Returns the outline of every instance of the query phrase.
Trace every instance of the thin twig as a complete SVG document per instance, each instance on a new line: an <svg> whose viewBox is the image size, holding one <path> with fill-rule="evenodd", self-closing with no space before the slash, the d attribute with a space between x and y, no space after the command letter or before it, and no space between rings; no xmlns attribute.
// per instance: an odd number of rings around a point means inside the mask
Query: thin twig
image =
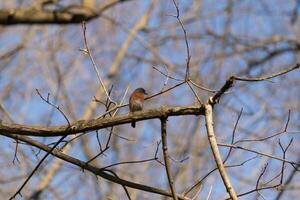
<svg viewBox="0 0 300 200"><path fill-rule="evenodd" d="M157 145L154 156L155 157L147 159L132 161L128 161L120 162L109 165L102 168L101 168L102 170L113 167L114 166L116 166L126 164L134 164L143 163L151 161L156 161L158 158L157 153L158 155L158 150L160 143L157 143Z"/></svg>
<svg viewBox="0 0 300 200"><path fill-rule="evenodd" d="M47 98L44 98L41 94L37 88L36 91L40 98L49 105L58 110L67 122L69 127L70 127L70 122L65 114L60 108L61 107L57 106L50 102L50 93L47 94Z"/></svg>
<svg viewBox="0 0 300 200"><path fill-rule="evenodd" d="M285 148L283 147L280 140L278 142L281 149L283 153L283 160L287 159L286 158L286 153L288 149L292 143L293 142L293 138L291 138L290 142L288 144ZM282 186L283 182L283 177L285 165L285 161L283 161L281 171L281 176L280 183Z"/></svg>
<svg viewBox="0 0 300 200"><path fill-rule="evenodd" d="M13 162L14 165L16 160L19 164L20 162L17 155L18 150L18 146L19 142L20 141L16 140L16 144L15 148L14 157L12 162Z"/></svg>
<svg viewBox="0 0 300 200"><path fill-rule="evenodd" d="M84 38L85 49L82 49L80 50L87 54L88 54L89 57L95 70L99 81L107 97L111 102L115 103L111 98L109 95L104 83L103 82L101 78L100 73L96 64L89 48L86 36L86 23L84 20L82 23L83 36Z"/></svg>
<svg viewBox="0 0 300 200"><path fill-rule="evenodd" d="M154 69L167 78L166 82L165 80L166 83L169 78L173 80L180 81L181 82L185 80L181 79L180 79L173 77L169 75L167 67L165 65L164 67L167 73L165 73L160 70L155 66L152 66L153 70Z"/></svg>
<svg viewBox="0 0 300 200"><path fill-rule="evenodd" d="M184 79L180 79L173 77L169 75L167 70L166 68L167 74L158 69L157 67L153 66L152 68L159 72L160 73L168 79L168 78L176 81L185 82L185 80ZM216 90L212 90L208 88L195 83L193 80L190 79L186 82L190 82L193 85L199 89L209 92L214 93L218 92Z"/></svg>
<svg viewBox="0 0 300 200"><path fill-rule="evenodd" d="M211 186L209 190L209 192L206 198L206 200L209 200L212 190L213 187Z"/></svg>
<svg viewBox="0 0 300 200"><path fill-rule="evenodd" d="M197 94L192 87L188 81L187 83L188 85L194 95L200 104L202 104L202 102L200 98Z"/></svg>
<svg viewBox="0 0 300 200"><path fill-rule="evenodd" d="M288 69L280 71L269 76L265 76L258 78L244 78L233 76L232 76L228 79L227 80L220 90L212 97L210 99L210 103L212 104L216 104L224 93L227 92L233 85L235 80L236 81L263 81L277 77L288 73L299 68L300 68L300 64L296 64L296 65Z"/></svg>
<svg viewBox="0 0 300 200"><path fill-rule="evenodd" d="M195 83L193 80L189 79L189 81L187 82L189 82L196 87L200 89L208 92L215 93L218 91L214 90L208 88Z"/></svg>
<svg viewBox="0 0 300 200"><path fill-rule="evenodd" d="M256 187L254 188L258 189L259 183L262 177L266 171L267 167L268 167L268 163L266 163L264 167L263 168L263 169L258 178L256 182Z"/></svg>
<svg viewBox="0 0 300 200"><path fill-rule="evenodd" d="M300 68L300 64L296 64L296 65L290 68L268 76L265 76L257 78L246 78L233 76L234 79L240 81L263 81L271 79L288 73L296 69Z"/></svg>
<svg viewBox="0 0 300 200"><path fill-rule="evenodd" d="M178 87L184 84L186 82L182 82L180 83L175 85L169 88L152 95L145 98L145 100L147 100L155 97L165 93ZM125 104L123 105L117 105L104 113L97 117L97 119L101 118L111 112L115 111L117 109L128 106L130 104Z"/></svg>
<svg viewBox="0 0 300 200"><path fill-rule="evenodd" d="M186 61L186 68L185 81L188 81L189 80L189 76L190 62L191 58L189 46L189 42L188 41L186 29L185 29L183 24L180 18L180 11L178 6L176 2L174 1L176 0L173 0L173 3L176 9L176 16L174 16L178 19L177 20L179 23L184 34L185 43L186 47L186 52L187 56Z"/></svg>
<svg viewBox="0 0 300 200"><path fill-rule="evenodd" d="M122 106L124 101L129 89L129 86L127 86L123 96L119 104L118 105L118 106ZM116 109L112 116L113 117L116 115L120 107Z"/></svg>
<svg viewBox="0 0 300 200"><path fill-rule="evenodd" d="M131 200L130 194L129 193L125 185L121 184L126 194L128 199ZM106 169L105 171L107 171L111 173L116 177L119 178L119 177L114 171Z"/></svg>
<svg viewBox="0 0 300 200"><path fill-rule="evenodd" d="M288 117L285 125L283 130L281 131L266 137L264 137L253 139L245 139L239 140L233 143L235 145L239 143L254 142L261 141L259 142L267 140L280 135L286 133L290 133L287 131L290 120L291 111L289 109L288 116Z"/></svg>
<svg viewBox="0 0 300 200"><path fill-rule="evenodd" d="M217 167L215 168L210 171L202 178L197 181L190 187L186 190L184 191L183 195L185 196L193 190L198 186L210 175L218 169ZM260 156L255 156L253 157L252 157L238 164L230 165L225 165L225 168L229 168L238 167L242 166L248 162L255 159L259 157Z"/></svg>
<svg viewBox="0 0 300 200"><path fill-rule="evenodd" d="M169 72L166 65L165 67L164 65L164 68L166 72L166 74L162 72L154 66L152 68L164 75L166 78L166 79L160 91L163 91L168 82L169 78L174 79L172 80L176 80L174 78L169 76Z"/></svg>
<svg viewBox="0 0 300 200"><path fill-rule="evenodd" d="M218 146L225 147L233 148L242 150L257 154L263 156L268 157L274 159L274 160L283 161L290 164L294 167L296 167L300 166L300 163L298 163L294 161L289 160L280 158L276 156L262 152L255 150L240 146L228 144L222 143L218 143Z"/></svg>
<svg viewBox="0 0 300 200"><path fill-rule="evenodd" d="M114 128L113 126L111 127L110 128L109 135L105 145L104 149L102 149L100 141L98 137L98 129L97 132L97 140L99 144L100 148L100 152L95 156L86 162L88 163L92 162L94 160L99 156L105 153L105 151L106 151L110 148L109 145L113 132ZM128 85L123 96L120 102L121 103L116 105L118 106L122 106L123 103L128 91L129 87ZM115 110L113 114L108 113L110 114L110 117L114 117L117 113L119 109L119 108ZM108 98L105 104L105 105L108 111L110 104L110 102L108 102ZM109 89L109 94L110 94L112 90L112 86L110 90Z"/></svg>
<svg viewBox="0 0 300 200"><path fill-rule="evenodd" d="M239 121L241 117L243 112L243 108L242 108L238 115L238 117L234 126L233 132L232 133L232 137L231 144L234 144L235 134L237 127ZM223 162L225 165L225 163L228 159L232 151L232 148L230 148L227 155L226 156Z"/></svg>

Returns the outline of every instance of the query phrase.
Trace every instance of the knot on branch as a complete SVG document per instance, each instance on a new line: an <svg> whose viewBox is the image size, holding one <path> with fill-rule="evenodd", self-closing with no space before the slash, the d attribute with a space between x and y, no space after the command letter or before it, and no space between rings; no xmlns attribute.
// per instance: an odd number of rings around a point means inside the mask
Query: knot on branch
<svg viewBox="0 0 300 200"><path fill-rule="evenodd" d="M160 119L162 122L166 122L168 117L168 114L166 112L162 112L161 115Z"/></svg>

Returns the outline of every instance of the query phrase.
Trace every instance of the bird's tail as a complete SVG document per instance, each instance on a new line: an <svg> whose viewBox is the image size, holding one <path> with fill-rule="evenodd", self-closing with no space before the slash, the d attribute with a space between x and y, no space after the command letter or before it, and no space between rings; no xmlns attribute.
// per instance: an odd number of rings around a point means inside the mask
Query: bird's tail
<svg viewBox="0 0 300 200"><path fill-rule="evenodd" d="M131 125L134 129L136 124L135 122L132 122Z"/></svg>

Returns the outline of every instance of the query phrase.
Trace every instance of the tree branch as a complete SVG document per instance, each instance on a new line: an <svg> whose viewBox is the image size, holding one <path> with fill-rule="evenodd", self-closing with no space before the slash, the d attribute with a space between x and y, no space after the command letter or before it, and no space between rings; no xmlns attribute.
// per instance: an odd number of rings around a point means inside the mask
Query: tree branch
<svg viewBox="0 0 300 200"><path fill-rule="evenodd" d="M117 116L109 118L105 118L86 120L80 120L75 122L70 125L54 126L34 126L15 124L0 123L0 132L4 132L8 134L12 134L33 136L48 137L76 134L81 132L92 131L123 124L130 123L134 120L135 121L141 121L143 120L159 118L167 116L192 115L204 115L204 107L200 105L201 106L176 107L162 107L158 109L152 109L140 112L131 113Z"/></svg>
<svg viewBox="0 0 300 200"><path fill-rule="evenodd" d="M208 138L215 161L218 169L220 173L222 179L227 191L229 194L232 200L237 200L237 195L229 179L223 163L222 160L218 147L214 131L213 122L213 116L212 105L208 104L206 104L205 107L205 115L207 134Z"/></svg>
<svg viewBox="0 0 300 200"><path fill-rule="evenodd" d="M116 4L125 2L130 0L108 0L96 9L92 9L81 5L73 5L60 9L52 11L53 10L46 10L42 8L36 8L34 7L30 8L8 9L0 9L0 25L6 25L29 24L29 25L36 24L75 24L80 23L83 21L88 21L98 17L106 10L116 5Z"/></svg>
<svg viewBox="0 0 300 200"><path fill-rule="evenodd" d="M171 190L173 198L173 200L178 200L178 198L176 194L176 190L174 184L173 178L172 176L171 167L169 159L168 151L167 138L167 133L166 126L167 118L161 118L161 128L162 146L163 154L165 166L166 171L168 179L169 186Z"/></svg>
<svg viewBox="0 0 300 200"><path fill-rule="evenodd" d="M87 163L73 157L67 155L56 149L55 148L52 152L51 148L34 140L33 141L30 137L17 135L13 134L8 134L4 132L0 132L0 134L14 139L17 139L26 143L32 146L34 146L46 152L50 152L50 154L59 158L65 161L75 165L85 170L87 170L94 174L112 182L125 186L136 189L152 193L160 194L160 195L172 197L172 194L164 190L149 186L129 181L123 179L109 174L102 170ZM176 195L179 197L179 200L188 200L190 199L179 194Z"/></svg>

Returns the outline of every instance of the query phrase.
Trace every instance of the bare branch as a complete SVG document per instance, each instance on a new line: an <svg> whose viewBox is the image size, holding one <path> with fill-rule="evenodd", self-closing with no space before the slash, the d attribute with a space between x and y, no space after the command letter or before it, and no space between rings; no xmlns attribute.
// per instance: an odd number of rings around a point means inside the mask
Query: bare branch
<svg viewBox="0 0 300 200"><path fill-rule="evenodd" d="M138 121L150 119L159 118L166 116L192 115L203 115L204 111L204 107L201 105L197 106L179 107L163 107L156 109L152 109L123 115L119 115L111 118L105 118L86 120L80 120L73 123L69 126L68 125L58 126L35 126L14 124L10 124L0 123L0 132L4 132L8 134L13 134L44 137L62 136L68 134L76 134L81 132L92 131L122 124L131 123L133 120ZM71 130L68 128L71 127Z"/></svg>
<svg viewBox="0 0 300 200"><path fill-rule="evenodd" d="M192 87L188 81L187 83L188 85L194 95L199 103L202 104L202 102L200 98L197 94Z"/></svg>
<svg viewBox="0 0 300 200"><path fill-rule="evenodd" d="M298 163L294 161L289 160L280 158L272 155L270 154L269 154L255 150L250 149L245 147L235 145L220 143L218 143L218 146L225 147L233 148L242 150L250 152L263 156L271 158L276 160L283 161L290 164L294 167L297 166L297 167L300 166L300 163Z"/></svg>
<svg viewBox="0 0 300 200"><path fill-rule="evenodd" d="M245 78L233 76L234 80L243 81L263 81L275 78L276 77L281 76L297 69L300 67L300 64L296 64L296 65L290 68L268 76L258 77L260 78Z"/></svg>
<svg viewBox="0 0 300 200"><path fill-rule="evenodd" d="M227 191L232 199L235 200L237 200L237 195L229 179L221 158L216 139L214 132L213 121L213 116L212 105L208 104L205 104L205 112L206 128L207 134L211 149L213 153L214 158L218 169L220 173L222 179Z"/></svg>
<svg viewBox="0 0 300 200"><path fill-rule="evenodd" d="M184 34L185 43L186 47L186 52L187 56L186 61L186 68L185 81L188 81L189 79L190 62L191 57L190 52L188 40L187 35L186 29L185 29L183 24L180 18L180 11L178 6L176 2L176 0L173 0L173 3L176 9L176 16L174 16L178 19L177 20L179 23Z"/></svg>
<svg viewBox="0 0 300 200"><path fill-rule="evenodd" d="M184 80L182 79L180 79L170 76L168 70L166 66L164 66L164 68L166 72L167 73L165 73L160 70L155 66L152 66L152 68L159 72L161 74L166 77L166 80L164 85L166 85L166 83L167 83L169 78L176 81L184 82Z"/></svg>
<svg viewBox="0 0 300 200"><path fill-rule="evenodd" d="M181 82L181 83L175 85L169 88L159 92L153 95L146 97L145 100L147 100L155 97L170 91L184 84L185 84L185 82ZM123 105L118 105L109 110L97 117L97 119L104 117L106 115L111 112L115 111L115 110L129 105L130 104L127 104Z"/></svg>
<svg viewBox="0 0 300 200"><path fill-rule="evenodd" d="M176 200L178 200L172 174L170 161L169 160L168 148L167 141L167 118L161 118L161 128L162 146L163 154L165 166L166 171L168 179L169 186L171 190L173 199Z"/></svg>
<svg viewBox="0 0 300 200"><path fill-rule="evenodd" d="M126 164L134 164L143 163L151 161L156 161L158 159L157 154L158 154L158 150L160 143L159 141L157 144L157 145L154 156L155 157L147 159L132 161L128 161L120 162L109 165L102 168L101 168L102 170L113 167L114 166L116 166Z"/></svg>
<svg viewBox="0 0 300 200"><path fill-rule="evenodd" d="M85 47L84 52L87 53L91 61L95 71L96 71L97 76L100 83L107 97L111 102L115 103L111 98L109 95L104 83L101 78L100 73L96 64L93 57L91 52L89 48L86 36L86 22L84 21L82 22L82 26L84 41Z"/></svg>
<svg viewBox="0 0 300 200"><path fill-rule="evenodd" d="M231 144L234 144L235 134L237 127L239 121L241 117L243 112L243 108L242 108L238 115L238 117L234 126L233 132L232 133L232 137ZM232 148L230 148L227 155L226 155L224 160L223 162L225 165L225 163L228 159L229 158L232 151Z"/></svg>
<svg viewBox="0 0 300 200"><path fill-rule="evenodd" d="M188 194L193 190L202 184L205 179L210 175L217 170L219 169L217 167L213 169L209 172L202 178L197 181L192 186L185 190L183 194L185 195L183 196L187 196L187 194ZM238 167L242 166L248 162L257 158L258 158L258 156L254 156L254 157L248 159L238 164L230 165L225 165L225 168L229 168Z"/></svg>
<svg viewBox="0 0 300 200"><path fill-rule="evenodd" d="M92 9L88 7L79 5L72 5L59 9L53 10L46 10L42 8L34 8L36 7L28 8L4 9L0 9L0 25L9 25L26 24L30 25L35 24L77 24L83 21L88 21L98 17L106 10L114 6L119 3L130 1L131 0L108 0L98 7Z"/></svg>
<svg viewBox="0 0 300 200"><path fill-rule="evenodd" d="M43 157L35 167L33 170L20 187L10 199L14 199L18 194L21 195L21 192L22 190L26 185L32 177L34 174L36 172L43 162L51 153L68 135L67 133L66 135L62 136L53 146ZM46 99L42 96L38 90L37 88L36 91L42 100L46 102L49 105L57 109L63 116L66 120L68 124L66 131L69 132L71 127L68 119L62 110L57 106L50 102L49 98L50 96L49 92Z"/></svg>
<svg viewBox="0 0 300 200"><path fill-rule="evenodd" d="M300 64L296 64L296 65L288 69L281 71L277 73L275 73L269 76L266 76L258 78L243 78L232 76L228 79L219 91L212 97L211 96L210 102L213 104L217 103L223 94L227 91L232 87L235 80L242 81L263 81L271 79L288 73L297 69L300 67Z"/></svg>
<svg viewBox="0 0 300 200"><path fill-rule="evenodd" d="M258 189L260 180L266 171L267 167L268 167L268 163L266 163L264 167L263 168L263 169L258 178L256 183L256 187L255 187L257 191Z"/></svg>
<svg viewBox="0 0 300 200"><path fill-rule="evenodd" d="M26 136L20 136L12 134L7 134L4 132L0 132L0 134L14 139L17 139L40 149L47 152L51 152L51 154L65 161L73 164L81 168L89 171L103 178L113 182L133 188L145 191L152 193L160 194L160 195L172 197L172 194L164 190L163 190L145 185L140 184L125 180L111 175L102 170L99 170L99 168L93 166L82 161L67 155L58 150L54 149L52 152L49 147L38 142ZM188 200L190 199L179 194L177 194L180 200Z"/></svg>
<svg viewBox="0 0 300 200"><path fill-rule="evenodd" d="M281 131L273 134L269 136L265 137L258 138L252 139L245 139L239 140L233 143L234 145L235 143L235 145L239 143L254 142L261 141L265 141L274 137L281 135L285 133L289 133L287 131L290 120L290 115L291 113L289 109L288 117L286 123L284 127L284 130Z"/></svg>
<svg viewBox="0 0 300 200"><path fill-rule="evenodd" d="M51 149L49 149L44 156L35 167L33 170L23 183L20 187L10 199L10 200L15 199L18 194L21 195L21 192L24 187L25 187L28 182L32 177L34 174L38 169L46 158L51 154L53 153L51 152L55 150L54 149L68 136L66 135L64 136L62 136Z"/></svg>

